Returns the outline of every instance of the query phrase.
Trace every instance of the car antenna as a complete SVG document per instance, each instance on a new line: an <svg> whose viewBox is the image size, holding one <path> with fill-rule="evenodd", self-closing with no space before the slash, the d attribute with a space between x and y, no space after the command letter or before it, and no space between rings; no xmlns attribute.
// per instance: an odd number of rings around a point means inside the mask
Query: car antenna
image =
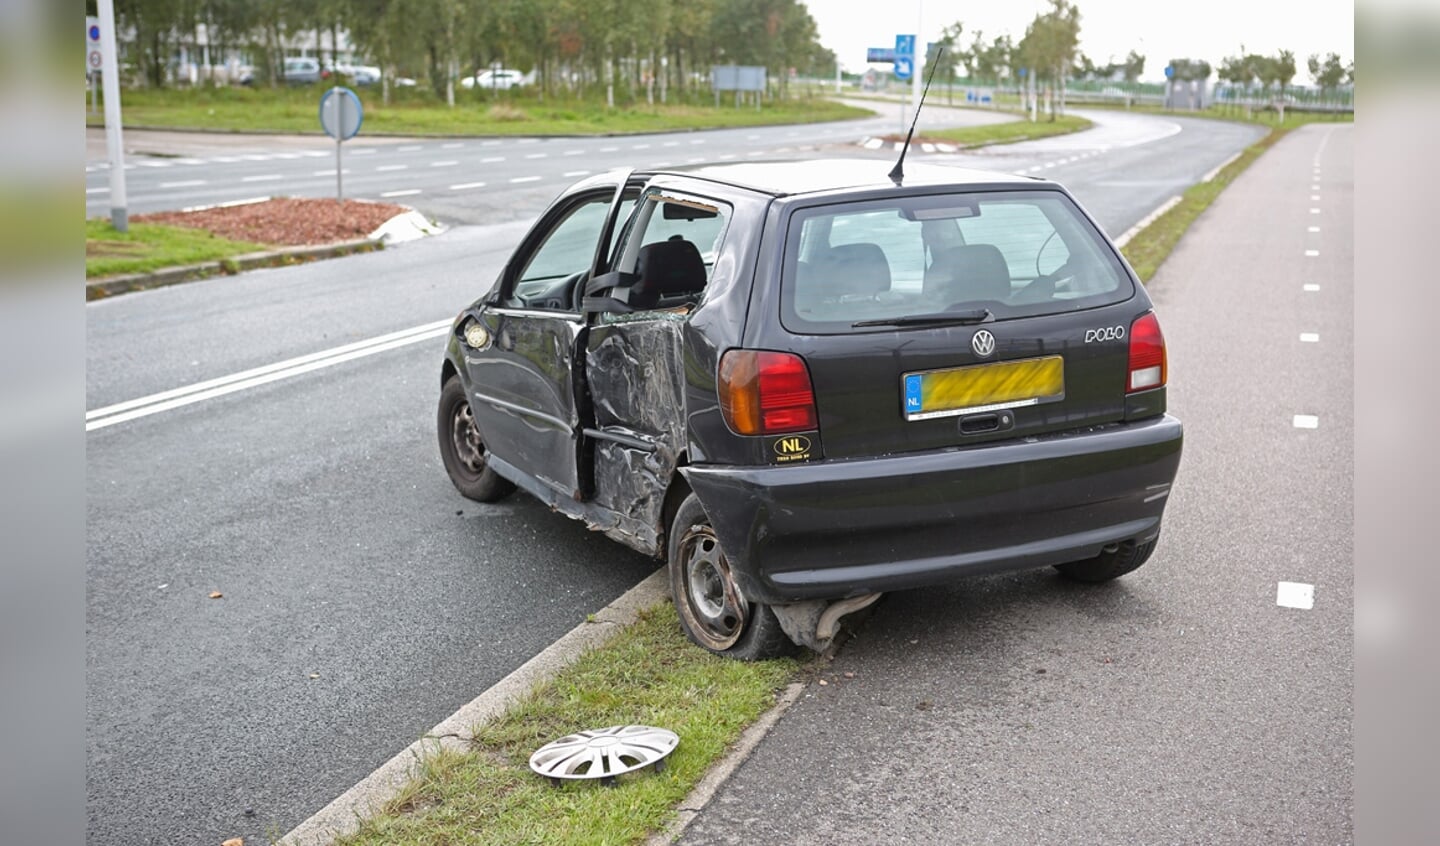
<svg viewBox="0 0 1440 846"><path fill-rule="evenodd" d="M901 184L904 176L903 167L905 156L908 151L921 108L922 108L935 71L940 64L939 60L943 52L943 46L937 46L935 60L932 64L920 100L918 104L898 160L888 175L897 186Z"/></svg>

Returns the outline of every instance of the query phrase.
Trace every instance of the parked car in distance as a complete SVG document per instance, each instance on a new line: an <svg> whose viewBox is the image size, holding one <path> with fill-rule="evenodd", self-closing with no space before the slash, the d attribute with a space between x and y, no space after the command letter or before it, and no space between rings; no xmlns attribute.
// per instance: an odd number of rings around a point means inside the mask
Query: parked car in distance
<svg viewBox="0 0 1440 846"><path fill-rule="evenodd" d="M318 59L306 57L291 57L284 60L282 79L289 84L311 84L319 82L322 77L322 69Z"/></svg>
<svg viewBox="0 0 1440 846"><path fill-rule="evenodd" d="M518 87L522 87L527 84L526 75L517 69L488 69L477 71L474 75L462 78L460 82L462 87L467 89L474 88L496 90L508 90Z"/></svg>
<svg viewBox="0 0 1440 846"><path fill-rule="evenodd" d="M379 82L381 71L377 66L372 66L344 63L337 63L334 69L337 74L357 86L368 86Z"/></svg>
<svg viewBox="0 0 1440 846"><path fill-rule="evenodd" d="M442 461L456 489L474 500L493 502L519 488L562 513L665 563L682 628L692 641L717 654L743 659L774 657L800 644L821 650L832 641L840 619L893 590L923 588L972 576L1048 567L1078 582L1105 582L1139 568L1153 553L1182 452L1182 424L1166 412L1167 369L1164 339L1148 294L1111 240L1062 185L1042 179L916 164L892 180L889 162L869 159L740 163L593 175L566 189L538 219L490 288L455 318L440 371L437 431Z"/></svg>

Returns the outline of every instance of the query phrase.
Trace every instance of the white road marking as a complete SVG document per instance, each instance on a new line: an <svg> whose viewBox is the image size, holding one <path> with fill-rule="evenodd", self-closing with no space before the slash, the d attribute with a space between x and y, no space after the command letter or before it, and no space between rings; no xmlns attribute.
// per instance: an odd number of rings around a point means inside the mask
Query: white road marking
<svg viewBox="0 0 1440 846"><path fill-rule="evenodd" d="M525 157L527 159L540 159L548 157L548 153L535 153L533 154L526 154Z"/></svg>
<svg viewBox="0 0 1440 846"><path fill-rule="evenodd" d="M754 151L749 151L746 155L751 157L762 156L766 154L766 152L762 150L758 150Z"/></svg>
<svg viewBox="0 0 1440 846"><path fill-rule="evenodd" d="M1296 414L1293 418L1293 424L1295 428L1308 429L1317 429L1319 422L1318 416Z"/></svg>
<svg viewBox="0 0 1440 846"><path fill-rule="evenodd" d="M1172 197L1154 210L1120 236L1115 242L1116 248L1121 248L1148 226L1183 200L1181 196L1177 195Z"/></svg>
<svg viewBox="0 0 1440 846"><path fill-rule="evenodd" d="M585 170L574 171L566 172L562 175L567 178L571 178L589 175L591 171Z"/></svg>
<svg viewBox="0 0 1440 846"><path fill-rule="evenodd" d="M441 149L460 149L464 147L463 143L455 142L457 143L447 143L441 145Z"/></svg>
<svg viewBox="0 0 1440 846"><path fill-rule="evenodd" d="M206 180L200 179L188 180L169 182L162 182L159 187L163 189L168 189L188 187L193 187L207 184Z"/></svg>
<svg viewBox="0 0 1440 846"><path fill-rule="evenodd" d="M526 176L522 177L516 177L509 180L509 182L513 184L538 181L542 178L539 176Z"/></svg>
<svg viewBox="0 0 1440 846"><path fill-rule="evenodd" d="M1201 179L1202 183L1211 181L1226 167L1238 159L1241 153L1237 152L1206 173Z"/></svg>
<svg viewBox="0 0 1440 846"><path fill-rule="evenodd" d="M745 140L758 140L761 136L757 134L746 135Z"/></svg>
<svg viewBox="0 0 1440 846"><path fill-rule="evenodd" d="M505 161L505 157L489 157L485 158L482 158L480 163L485 164L492 163L496 163Z"/></svg>
<svg viewBox="0 0 1440 846"><path fill-rule="evenodd" d="M408 169L409 166L404 164L394 164L390 165L384 165L375 167L376 172L388 172L404 170Z"/></svg>
<svg viewBox="0 0 1440 846"><path fill-rule="evenodd" d="M663 147L675 147L680 145L680 142L676 141L670 141L662 144Z"/></svg>
<svg viewBox="0 0 1440 846"><path fill-rule="evenodd" d="M276 153L271 156L276 159L288 160L292 160L301 158L301 154L297 153Z"/></svg>
<svg viewBox="0 0 1440 846"><path fill-rule="evenodd" d="M307 157L317 158L330 157L334 155L333 153L324 151L305 151L301 154Z"/></svg>
<svg viewBox="0 0 1440 846"><path fill-rule="evenodd" d="M197 165L206 164L207 160L196 158L181 158L174 161L178 164L191 165Z"/></svg>
<svg viewBox="0 0 1440 846"><path fill-rule="evenodd" d="M1309 211L1311 215L1312 214L1320 214L1322 209L1312 207Z"/></svg>
<svg viewBox="0 0 1440 846"><path fill-rule="evenodd" d="M467 183L462 183L449 186L449 190L469 190L483 187L487 184L484 182L471 182Z"/></svg>
<svg viewBox="0 0 1440 846"><path fill-rule="evenodd" d="M904 150L904 142L893 142L893 149L898 152Z"/></svg>
<svg viewBox="0 0 1440 846"><path fill-rule="evenodd" d="M258 175L242 177L241 182L247 182L275 181L285 178L280 174L269 174L265 175Z"/></svg>
<svg viewBox="0 0 1440 846"><path fill-rule="evenodd" d="M1035 166L1028 168L1027 172L1034 173L1043 170L1043 166Z"/></svg>
<svg viewBox="0 0 1440 846"><path fill-rule="evenodd" d="M611 146L607 147L600 148L599 152L604 153L609 153L616 152L620 149L618 147Z"/></svg>
<svg viewBox="0 0 1440 846"><path fill-rule="evenodd" d="M702 139L696 139L689 142L692 145L701 145L706 143L706 141Z"/></svg>
<svg viewBox="0 0 1440 846"><path fill-rule="evenodd" d="M563 153L564 156L572 156L581 155L585 154L586 150L571 150Z"/></svg>
<svg viewBox="0 0 1440 846"><path fill-rule="evenodd" d="M1319 257L1319 250L1305 250L1303 254L1307 257Z"/></svg>
<svg viewBox="0 0 1440 846"><path fill-rule="evenodd" d="M1311 226L1306 230L1311 233L1316 233L1320 232L1320 226Z"/></svg>
<svg viewBox="0 0 1440 846"><path fill-rule="evenodd" d="M98 187L94 188L89 188L85 190L87 195L91 194L108 193L111 189L108 187Z"/></svg>
<svg viewBox="0 0 1440 846"><path fill-rule="evenodd" d="M686 163L691 164L704 162L706 158L702 157L690 157L692 158L687 158Z"/></svg>
<svg viewBox="0 0 1440 846"><path fill-rule="evenodd" d="M410 145L397 148L397 152L413 152L423 150L423 145Z"/></svg>
<svg viewBox="0 0 1440 846"><path fill-rule="evenodd" d="M1301 333L1298 339L1302 342L1311 343L1319 343L1319 337L1318 333Z"/></svg>
<svg viewBox="0 0 1440 846"><path fill-rule="evenodd" d="M1321 286L1318 284L1312 283L1308 283L1303 285L1303 290L1306 292L1318 292L1321 290Z"/></svg>
<svg viewBox="0 0 1440 846"><path fill-rule="evenodd" d="M431 167L444 167L455 166L460 163L456 160L447 160L443 161L437 161L430 164Z"/></svg>
<svg viewBox="0 0 1440 846"><path fill-rule="evenodd" d="M884 143L882 139L874 138L868 138L861 145L867 149L874 150L879 149Z"/></svg>
<svg viewBox="0 0 1440 846"><path fill-rule="evenodd" d="M955 153L958 148L954 145L943 143L938 143L934 146L942 153Z"/></svg>
<svg viewBox="0 0 1440 846"><path fill-rule="evenodd" d="M922 142L921 147L922 151L928 153L934 153L936 150L935 145L932 143Z"/></svg>
<svg viewBox="0 0 1440 846"><path fill-rule="evenodd" d="M650 148L651 144L638 144L632 146L632 149L638 150Z"/></svg>
<svg viewBox="0 0 1440 846"><path fill-rule="evenodd" d="M1277 606L1306 610L1313 610L1314 600L1314 586L1308 583L1278 582L1276 602Z"/></svg>
<svg viewBox="0 0 1440 846"><path fill-rule="evenodd" d="M722 160L732 160L737 158L737 154L722 154L719 158Z"/></svg>
<svg viewBox="0 0 1440 846"><path fill-rule="evenodd" d="M86 432L177 408L310 372L352 360L442 336L448 333L452 320L446 319L342 346L127 401L86 412Z"/></svg>
<svg viewBox="0 0 1440 846"><path fill-rule="evenodd" d="M1057 162L1048 162L1043 164L1043 168L1052 168L1056 166Z"/></svg>
<svg viewBox="0 0 1440 846"><path fill-rule="evenodd" d="M374 148L359 148L347 152L346 155L366 155L373 154L378 151Z"/></svg>
<svg viewBox="0 0 1440 846"><path fill-rule="evenodd" d="M1312 184L1311 186L1311 190L1314 191L1319 191L1320 189L1320 185L1318 184Z"/></svg>
<svg viewBox="0 0 1440 846"><path fill-rule="evenodd" d="M403 189L386 192L383 192L379 195L383 198L388 198L414 195L422 193L422 189L415 188L417 189Z"/></svg>
<svg viewBox="0 0 1440 846"><path fill-rule="evenodd" d="M271 160L271 156L268 154L246 154L241 156L241 158L247 161L267 161Z"/></svg>
<svg viewBox="0 0 1440 846"><path fill-rule="evenodd" d="M200 211L217 208L228 208L261 203L269 201L272 197L266 196L255 197L213 204L185 207L180 210L186 212Z"/></svg>
<svg viewBox="0 0 1440 846"><path fill-rule="evenodd" d="M481 146L496 146L502 143L498 140L488 140L481 142Z"/></svg>
<svg viewBox="0 0 1440 846"><path fill-rule="evenodd" d="M313 171L313 176L321 177L336 176L336 170L332 168L333 169ZM344 169L341 174L347 174L351 173L350 169Z"/></svg>
<svg viewBox="0 0 1440 846"><path fill-rule="evenodd" d="M136 163L140 166L152 168L166 168L170 167L170 162L166 161L143 160L143 159Z"/></svg>
<svg viewBox="0 0 1440 846"><path fill-rule="evenodd" d="M1322 198L1317 194L1313 194L1309 197L1311 201L1318 201Z"/></svg>

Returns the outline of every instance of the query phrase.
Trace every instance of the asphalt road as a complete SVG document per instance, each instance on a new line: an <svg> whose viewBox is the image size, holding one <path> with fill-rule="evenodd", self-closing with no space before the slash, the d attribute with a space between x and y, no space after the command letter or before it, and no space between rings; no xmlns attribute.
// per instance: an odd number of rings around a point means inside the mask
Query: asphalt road
<svg viewBox="0 0 1440 846"><path fill-rule="evenodd" d="M654 564L521 497L486 508L459 498L446 479L433 442L441 342L424 328L383 348L365 340L444 321L488 288L525 223L459 227L435 238L372 254L131 294L87 305L87 410L347 345L363 357L321 359L320 367L88 432L87 439L87 838L94 843L207 843L238 835L256 843L291 828L458 707L653 570ZM1175 190L1230 156L1258 134L1252 127L1114 114L1108 141L1085 144L1085 136L1032 143L1006 154L1011 169L1038 167L1069 185L1110 231L1123 231ZM476 191L467 215L530 218L567 179L562 176L533 190ZM888 160L894 153L863 150L853 128L848 141L825 149ZM665 139L706 140L695 149L724 150L714 134L696 132ZM1003 618L1007 601L977 600L983 612ZM651 163L647 150L630 151L628 164ZM777 145L763 155L812 155ZM912 659L891 654L898 668Z"/></svg>
<svg viewBox="0 0 1440 846"><path fill-rule="evenodd" d="M1352 841L1352 480L1353 127L1316 125L1295 132L1253 166L1198 222L1149 286L1168 342L1171 408L1186 424L1185 453L1157 553L1140 571L1101 588L1069 584L1048 570L889 595L824 674L827 685L813 684L686 832L682 843L988 843L1343 843ZM1313 609L1280 606L1281 582L1310 586Z"/></svg>

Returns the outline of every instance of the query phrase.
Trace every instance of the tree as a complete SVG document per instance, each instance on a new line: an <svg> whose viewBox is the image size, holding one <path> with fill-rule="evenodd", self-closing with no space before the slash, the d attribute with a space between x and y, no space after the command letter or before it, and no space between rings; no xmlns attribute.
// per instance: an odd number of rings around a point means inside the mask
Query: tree
<svg viewBox="0 0 1440 846"><path fill-rule="evenodd" d="M963 30L963 24L957 21L942 30L942 35L936 45L939 49L938 57L931 51L927 52L926 66L939 62L936 73L949 80L947 102L953 102L954 86L959 68L965 63L966 57L963 49L959 45L959 40Z"/></svg>
<svg viewBox="0 0 1440 846"><path fill-rule="evenodd" d="M1051 6L1048 12L1038 15L1027 28L1026 33L1017 48L1024 66L1035 74L1037 83L1043 81L1046 85L1050 116L1052 122L1064 109L1063 94L1068 71L1074 61L1079 41L1080 15L1078 8L1064 0L1050 0Z"/></svg>
<svg viewBox="0 0 1440 846"><path fill-rule="evenodd" d="M1137 53L1135 50L1131 50L1127 56L1122 66L1124 80L1129 83L1136 83L1144 72L1146 57Z"/></svg>

